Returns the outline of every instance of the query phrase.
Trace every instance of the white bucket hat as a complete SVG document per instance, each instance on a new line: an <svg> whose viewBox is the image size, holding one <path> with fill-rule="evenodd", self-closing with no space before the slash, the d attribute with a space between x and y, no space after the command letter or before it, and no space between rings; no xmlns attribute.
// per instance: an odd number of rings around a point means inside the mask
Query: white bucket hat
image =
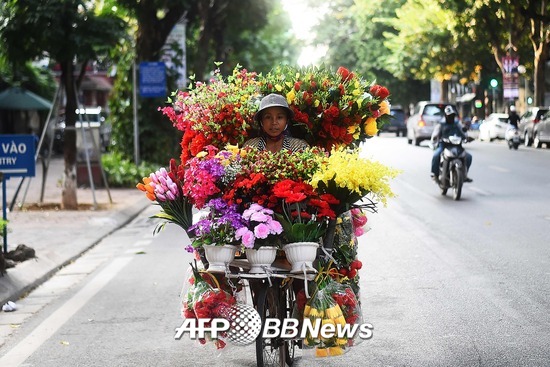
<svg viewBox="0 0 550 367"><path fill-rule="evenodd" d="M294 118L294 112L290 109L288 104L284 96L277 94L273 93L264 97L261 101L259 110L255 113L254 117L254 121L259 122L261 114L265 109L272 107L281 107L287 110L290 119Z"/></svg>

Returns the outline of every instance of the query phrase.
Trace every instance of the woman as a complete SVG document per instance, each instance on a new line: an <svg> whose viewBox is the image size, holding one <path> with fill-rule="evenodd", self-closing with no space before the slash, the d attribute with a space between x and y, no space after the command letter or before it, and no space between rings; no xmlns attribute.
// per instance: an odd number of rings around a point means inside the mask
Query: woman
<svg viewBox="0 0 550 367"><path fill-rule="evenodd" d="M307 148L309 145L304 140L290 137L287 133L289 124L294 115L287 102L283 96L276 94L270 94L261 99L260 107L254 116L254 120L260 125L260 136L249 140L244 143L244 147L250 146L261 151L266 150L273 152L277 152L283 149L290 151L295 151Z"/></svg>

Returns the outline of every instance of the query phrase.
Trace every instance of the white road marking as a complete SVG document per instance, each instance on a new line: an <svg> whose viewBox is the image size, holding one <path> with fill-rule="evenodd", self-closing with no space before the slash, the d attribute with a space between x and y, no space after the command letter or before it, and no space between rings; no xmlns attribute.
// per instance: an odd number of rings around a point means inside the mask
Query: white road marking
<svg viewBox="0 0 550 367"><path fill-rule="evenodd" d="M90 282L46 319L24 339L4 355L0 360L0 366L18 366L26 360L30 356L97 293L125 266L132 260L132 257L122 257L115 260L93 278Z"/></svg>
<svg viewBox="0 0 550 367"><path fill-rule="evenodd" d="M499 172L507 173L511 171L510 170L502 167L496 166L491 165L490 167L489 165L489 168Z"/></svg>

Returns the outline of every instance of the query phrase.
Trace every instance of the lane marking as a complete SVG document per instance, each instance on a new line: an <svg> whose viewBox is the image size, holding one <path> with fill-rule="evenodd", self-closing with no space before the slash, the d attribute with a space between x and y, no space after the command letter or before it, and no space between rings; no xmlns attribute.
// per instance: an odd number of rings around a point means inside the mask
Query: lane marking
<svg viewBox="0 0 550 367"><path fill-rule="evenodd" d="M499 166L495 166L491 165L492 166L488 166L489 168L499 172L508 173L510 172L510 170Z"/></svg>
<svg viewBox="0 0 550 367"><path fill-rule="evenodd" d="M28 358L47 340L78 311L113 278L117 275L119 271L129 263L134 258L130 257L122 257L115 260L97 275L85 286L70 299L47 318L26 337L0 359L0 366L19 366Z"/></svg>

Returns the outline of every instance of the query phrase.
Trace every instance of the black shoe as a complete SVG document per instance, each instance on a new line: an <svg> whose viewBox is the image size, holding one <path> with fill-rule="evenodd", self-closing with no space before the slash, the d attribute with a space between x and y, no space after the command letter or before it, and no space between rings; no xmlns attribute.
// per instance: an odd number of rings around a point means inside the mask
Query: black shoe
<svg viewBox="0 0 550 367"><path fill-rule="evenodd" d="M468 177L466 177L464 181L464 182L469 183L473 182L473 179L472 179Z"/></svg>

